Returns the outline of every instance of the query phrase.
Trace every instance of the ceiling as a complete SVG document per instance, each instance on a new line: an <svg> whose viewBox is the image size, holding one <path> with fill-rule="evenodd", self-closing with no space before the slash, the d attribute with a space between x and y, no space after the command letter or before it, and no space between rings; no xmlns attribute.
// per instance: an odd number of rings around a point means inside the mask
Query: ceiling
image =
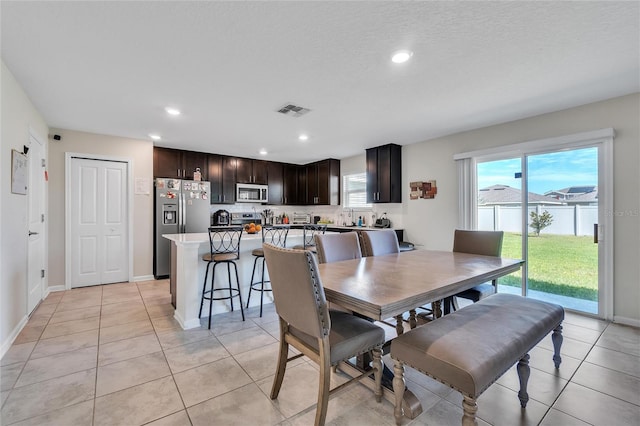
<svg viewBox="0 0 640 426"><path fill-rule="evenodd" d="M50 127L144 139L152 132L163 136L155 145L257 158L259 149L267 149L269 160L302 163L329 157L343 158L362 153L365 148L387 143L410 144L450 134L576 106L640 91L640 2L186 2L182 1L98 2L0 2L2 58ZM312 110L298 119L274 112L289 102ZM411 61L400 65L390 62L390 55L399 48L414 51ZM182 110L181 116L171 117L163 110L168 105ZM309 134L309 141L299 142L298 134Z"/></svg>

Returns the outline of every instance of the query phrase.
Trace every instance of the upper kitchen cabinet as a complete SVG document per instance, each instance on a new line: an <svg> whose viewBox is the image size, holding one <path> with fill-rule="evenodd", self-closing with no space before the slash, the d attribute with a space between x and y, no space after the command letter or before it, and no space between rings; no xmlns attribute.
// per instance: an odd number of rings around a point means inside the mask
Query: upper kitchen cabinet
<svg viewBox="0 0 640 426"><path fill-rule="evenodd" d="M284 186L283 191L283 204L288 205L299 205L304 204L303 198L300 197L301 193L300 188L303 185L300 178L301 170L305 167L293 164L284 164L283 167L284 177L283 182ZM305 188L305 198L306 196L306 186Z"/></svg>
<svg viewBox="0 0 640 426"><path fill-rule="evenodd" d="M306 204L311 205L340 205L340 164L339 160L333 159L329 159L306 165Z"/></svg>
<svg viewBox="0 0 640 426"><path fill-rule="evenodd" d="M371 148L366 150L367 203L402 203L401 176L401 146L394 144L388 144L379 147Z"/></svg>
<svg viewBox="0 0 640 426"><path fill-rule="evenodd" d="M193 179L193 174L197 167L200 169L203 180L207 180L207 154L203 153L158 147L154 147L154 164L153 175L157 178L166 178Z"/></svg>
<svg viewBox="0 0 640 426"><path fill-rule="evenodd" d="M267 162L268 169L267 173L268 181L267 179L268 187L268 204L275 205L279 205L284 204L284 166L282 163L274 162Z"/></svg>
<svg viewBox="0 0 640 426"><path fill-rule="evenodd" d="M235 203L236 195L236 184L237 158L224 156L222 158L222 203L232 204Z"/></svg>
<svg viewBox="0 0 640 426"><path fill-rule="evenodd" d="M207 173L210 184L210 200L211 204L223 203L222 178L223 157L215 154L208 154L208 166Z"/></svg>
<svg viewBox="0 0 640 426"><path fill-rule="evenodd" d="M268 163L267 161L242 158L237 158L237 173L236 178L238 183L263 184L268 184Z"/></svg>

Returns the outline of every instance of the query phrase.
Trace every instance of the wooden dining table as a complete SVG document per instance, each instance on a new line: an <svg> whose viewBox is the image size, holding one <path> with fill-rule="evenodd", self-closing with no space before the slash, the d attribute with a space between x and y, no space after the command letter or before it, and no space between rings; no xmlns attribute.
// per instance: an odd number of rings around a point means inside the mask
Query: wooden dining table
<svg viewBox="0 0 640 426"><path fill-rule="evenodd" d="M519 270L524 261L520 260L453 252L426 250L413 251L328 263L318 265L320 275L327 300L369 318L380 321L392 318L396 318L396 333L401 334L404 330L404 314L409 312L409 323L412 328L416 326L415 310L419 307L445 299L479 284L493 280ZM414 419L422 410L419 402L411 392L405 392L405 415ZM390 389L385 389L385 397L392 401L393 395Z"/></svg>

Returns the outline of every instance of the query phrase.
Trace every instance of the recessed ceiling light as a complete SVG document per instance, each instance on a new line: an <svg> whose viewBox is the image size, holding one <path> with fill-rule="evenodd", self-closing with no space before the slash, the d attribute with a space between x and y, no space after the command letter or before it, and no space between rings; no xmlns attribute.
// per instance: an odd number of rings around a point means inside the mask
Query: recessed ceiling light
<svg viewBox="0 0 640 426"><path fill-rule="evenodd" d="M179 115L181 114L180 110L179 110L175 108L170 107L166 107L165 110L168 114L175 116Z"/></svg>
<svg viewBox="0 0 640 426"><path fill-rule="evenodd" d="M156 134L149 134L149 137L153 140L157 141L161 140L161 136Z"/></svg>
<svg viewBox="0 0 640 426"><path fill-rule="evenodd" d="M412 57L413 54L414 53L408 50L400 50L395 52L394 52L391 59L393 63L403 63L407 61Z"/></svg>
<svg viewBox="0 0 640 426"><path fill-rule="evenodd" d="M265 149L261 149L259 152L260 155L264 155L263 156L268 154L268 153Z"/></svg>
<svg viewBox="0 0 640 426"><path fill-rule="evenodd" d="M308 139L308 135L304 134L300 134L298 139L301 141L307 141Z"/></svg>

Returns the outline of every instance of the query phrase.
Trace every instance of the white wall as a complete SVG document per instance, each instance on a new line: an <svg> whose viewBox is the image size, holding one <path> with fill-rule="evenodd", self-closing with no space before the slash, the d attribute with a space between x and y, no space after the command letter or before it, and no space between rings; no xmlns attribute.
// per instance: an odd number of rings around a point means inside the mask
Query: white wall
<svg viewBox="0 0 640 426"><path fill-rule="evenodd" d="M67 130L51 129L51 133L61 135L61 141L51 141L49 147L49 205L50 219L48 256L49 262L49 286L65 285L65 247L63 243L65 239L65 152L81 153L128 158L132 159L133 178L146 178L150 184L148 195L133 194L133 269L134 279L148 279L152 276L153 242L153 146L151 141L138 140Z"/></svg>
<svg viewBox="0 0 640 426"><path fill-rule="evenodd" d="M41 140L45 142L45 155L47 148L48 127L10 71L2 61L0 72L1 103L0 138L0 216L0 350L0 357L7 350L26 318L27 272L27 242L28 238L27 195L12 194L10 186L11 178L11 150L15 149L22 152L24 145L29 145L29 128L33 128Z"/></svg>

